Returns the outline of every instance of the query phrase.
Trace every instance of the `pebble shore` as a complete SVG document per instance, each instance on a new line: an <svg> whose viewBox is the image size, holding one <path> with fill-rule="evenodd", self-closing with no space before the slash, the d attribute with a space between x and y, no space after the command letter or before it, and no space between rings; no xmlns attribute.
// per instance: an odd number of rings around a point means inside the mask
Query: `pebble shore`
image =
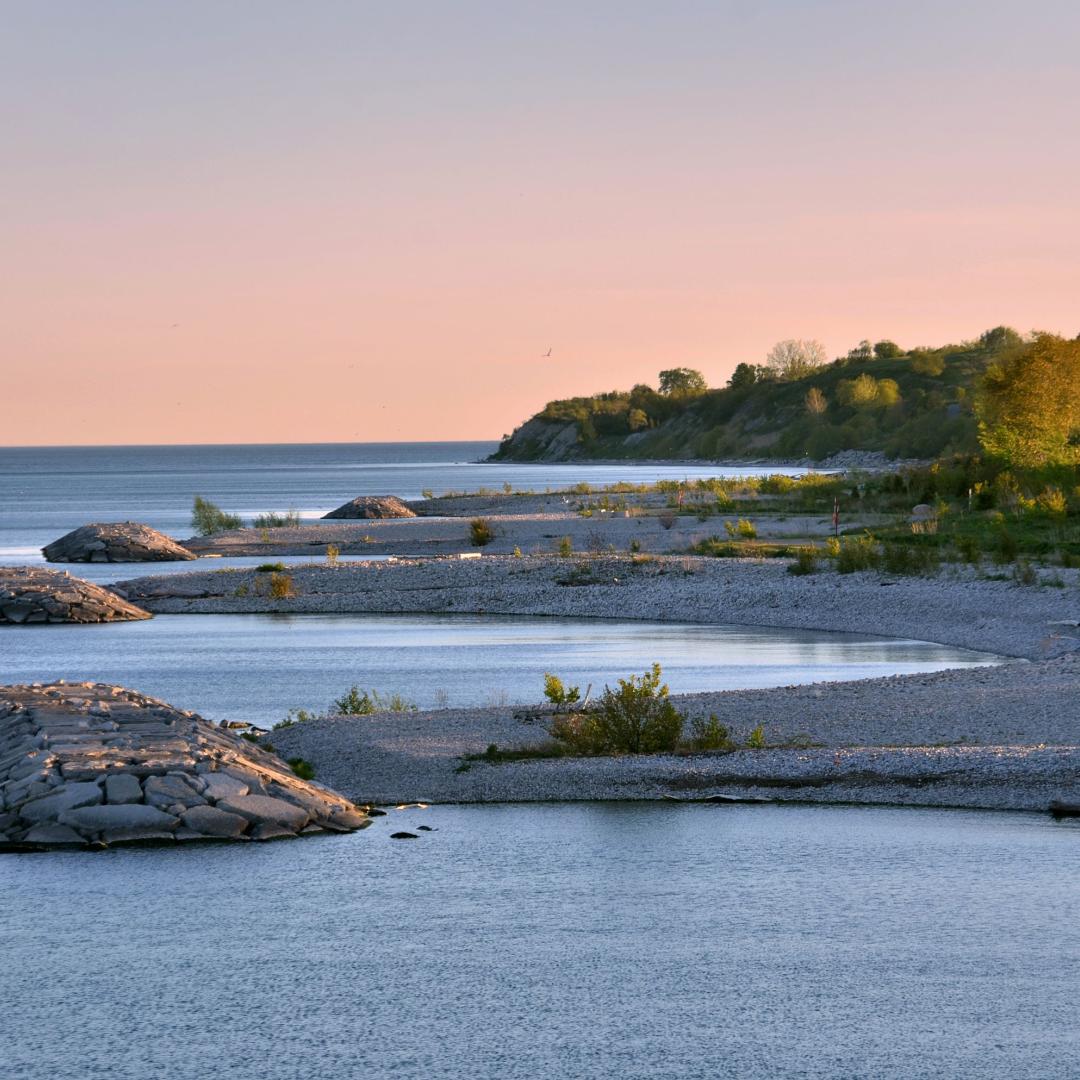
<svg viewBox="0 0 1080 1080"><path fill-rule="evenodd" d="M295 597L275 600L265 594L262 575L246 571L166 576L121 583L123 594L153 612L466 612L736 624L859 632L927 640L991 652L1012 660L999 666L864 681L685 696L675 700L690 715L716 714L738 738L761 723L771 748L722 754L462 764L493 742L502 748L534 745L547 739L543 715L522 718L506 707L316 720L274 732L278 752L313 761L322 780L355 799L378 801L497 801L731 796L805 800L1045 810L1052 801L1080 802L1080 592L1075 572L1061 572L1062 587L1023 586L960 569L934 578L898 578L874 573L789 576L782 561L607 557L575 559L480 557L294 568Z"/></svg>

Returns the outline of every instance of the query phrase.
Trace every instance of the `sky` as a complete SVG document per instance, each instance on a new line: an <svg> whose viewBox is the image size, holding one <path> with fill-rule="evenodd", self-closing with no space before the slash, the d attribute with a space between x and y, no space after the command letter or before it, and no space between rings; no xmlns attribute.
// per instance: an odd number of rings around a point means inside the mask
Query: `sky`
<svg viewBox="0 0 1080 1080"><path fill-rule="evenodd" d="M739 361L760 362L776 340L816 337L836 356L864 338L927 346L971 338L995 324L1080 333L1079 5L1070 2L678 2L412 2L225 0L0 3L0 440L4 445L350 441L499 438L551 399L652 382L663 367L692 366L721 386Z"/></svg>

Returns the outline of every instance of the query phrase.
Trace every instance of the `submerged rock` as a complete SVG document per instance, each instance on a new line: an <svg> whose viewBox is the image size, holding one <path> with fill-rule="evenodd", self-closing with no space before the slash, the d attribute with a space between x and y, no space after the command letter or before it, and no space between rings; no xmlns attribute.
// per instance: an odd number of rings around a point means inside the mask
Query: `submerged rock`
<svg viewBox="0 0 1080 1080"><path fill-rule="evenodd" d="M44 559L53 562L114 562L179 561L196 559L196 555L166 535L146 525L135 522L93 523L77 528L43 548Z"/></svg>
<svg viewBox="0 0 1080 1080"><path fill-rule="evenodd" d="M350 832L370 824L369 818L345 798L322 786L296 777L286 763L244 739L197 716L125 688L99 683L60 683L0 687L0 850L95 848L118 844L174 843L192 840L265 840L319 832Z"/></svg>
<svg viewBox="0 0 1080 1080"><path fill-rule="evenodd" d="M324 519L361 519L406 518L418 516L403 501L393 496L360 496L324 515Z"/></svg>
<svg viewBox="0 0 1080 1080"><path fill-rule="evenodd" d="M0 568L0 624L89 623L149 619L151 614L108 589L72 576L68 572L36 567Z"/></svg>

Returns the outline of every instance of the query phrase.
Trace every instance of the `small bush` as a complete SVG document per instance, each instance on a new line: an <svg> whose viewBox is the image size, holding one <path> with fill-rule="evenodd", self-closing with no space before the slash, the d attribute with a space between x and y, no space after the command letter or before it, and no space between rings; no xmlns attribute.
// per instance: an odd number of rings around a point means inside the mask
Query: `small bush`
<svg viewBox="0 0 1080 1080"><path fill-rule="evenodd" d="M747 748L757 750L766 748L767 747L763 726L759 724L750 733L747 740Z"/></svg>
<svg viewBox="0 0 1080 1080"><path fill-rule="evenodd" d="M573 550L572 540L569 536L565 536L558 542L557 549L558 554L562 557L571 557Z"/></svg>
<svg viewBox="0 0 1080 1080"><path fill-rule="evenodd" d="M296 592L292 576L286 573L272 572L270 579L270 598L276 600L296 597Z"/></svg>
<svg viewBox="0 0 1080 1080"><path fill-rule="evenodd" d="M788 565L787 572L792 575L801 576L810 575L818 572L817 550L812 546L798 548L794 561Z"/></svg>
<svg viewBox="0 0 1080 1080"><path fill-rule="evenodd" d="M298 723L306 723L320 718L319 714L300 708L295 708L289 710L285 718L274 725L272 730L277 730L290 727Z"/></svg>
<svg viewBox="0 0 1080 1080"><path fill-rule="evenodd" d="M523 557L522 551L519 546L515 545L512 552L512 556L519 559Z"/></svg>
<svg viewBox="0 0 1080 1080"><path fill-rule="evenodd" d="M594 712L558 717L550 729L551 736L578 753L591 754L647 753L670 752L675 750L681 738L684 719L671 702L667 685L661 683L661 667L655 663L645 674L618 680L618 688L605 687Z"/></svg>
<svg viewBox="0 0 1080 1080"><path fill-rule="evenodd" d="M661 526L666 530L670 530L674 525L677 519L677 515L675 511L671 509L665 509L658 514L658 520Z"/></svg>
<svg viewBox="0 0 1080 1080"><path fill-rule="evenodd" d="M287 762L295 775L300 778L306 780L313 780L316 774L314 766L308 761L300 757L287 758Z"/></svg>
<svg viewBox="0 0 1080 1080"><path fill-rule="evenodd" d="M1002 565L1015 562L1019 554L1019 543L1013 534L1002 525L998 530L995 554L995 561Z"/></svg>
<svg viewBox="0 0 1080 1080"><path fill-rule="evenodd" d="M326 550L326 555L327 565L330 567L336 567L340 553L340 548L333 544L328 544Z"/></svg>
<svg viewBox="0 0 1080 1080"><path fill-rule="evenodd" d="M691 722L691 733L689 741L691 748L700 751L733 749L733 744L729 729L721 723L715 715L711 714L707 720L696 716Z"/></svg>
<svg viewBox="0 0 1080 1080"><path fill-rule="evenodd" d="M577 703L580 699L580 688L575 686L571 687L565 686L562 680L557 676L551 673L544 673L544 697L554 706L558 709L564 709Z"/></svg>
<svg viewBox="0 0 1080 1080"><path fill-rule="evenodd" d="M268 529L300 526L301 522L299 512L291 508L284 515L273 512L259 515L254 519L253 526L258 529Z"/></svg>
<svg viewBox="0 0 1080 1080"><path fill-rule="evenodd" d="M369 715L380 711L397 712L412 712L417 710L416 704L395 693L385 697L376 691L361 690L358 686L354 685L341 697L332 701L331 710L332 715Z"/></svg>
<svg viewBox="0 0 1080 1080"><path fill-rule="evenodd" d="M892 543L883 544L881 555L881 568L888 573L902 575L922 575L935 572L939 566L939 559L936 551L932 548Z"/></svg>
<svg viewBox="0 0 1080 1080"><path fill-rule="evenodd" d="M195 495L191 523L200 535L207 536L221 532L235 530L243 528L243 523L240 517L223 511L213 503Z"/></svg>
<svg viewBox="0 0 1080 1080"><path fill-rule="evenodd" d="M641 546L640 541L636 539L631 539L629 546L629 552L632 554L638 554L641 550Z"/></svg>
<svg viewBox="0 0 1080 1080"><path fill-rule="evenodd" d="M1035 570L1030 563L1024 560L1019 560L1016 564L1013 570L1013 580L1018 584L1027 586L1031 586L1038 583L1038 577Z"/></svg>
<svg viewBox="0 0 1080 1080"><path fill-rule="evenodd" d="M260 564L255 568L256 572L265 573L283 572L285 569L285 564L279 561L280 562L266 563Z"/></svg>
<svg viewBox="0 0 1080 1080"><path fill-rule="evenodd" d="M839 552L837 558L837 570L842 574L875 569L879 565L880 555L877 543L871 535L867 534L861 537L845 537L839 547Z"/></svg>
<svg viewBox="0 0 1080 1080"><path fill-rule="evenodd" d="M470 521L469 525L470 535L470 541L473 546L482 547L491 543L495 536L494 531L489 522L483 518L477 518Z"/></svg>
<svg viewBox="0 0 1080 1080"><path fill-rule="evenodd" d="M956 538L956 547L959 555L964 562L974 565L978 565L981 559L981 550L978 538L972 535L961 535Z"/></svg>

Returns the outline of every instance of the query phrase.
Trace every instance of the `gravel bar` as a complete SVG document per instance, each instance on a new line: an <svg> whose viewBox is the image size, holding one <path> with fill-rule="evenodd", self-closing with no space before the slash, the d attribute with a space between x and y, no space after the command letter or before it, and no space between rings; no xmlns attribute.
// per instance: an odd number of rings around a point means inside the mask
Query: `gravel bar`
<svg viewBox="0 0 1080 1080"><path fill-rule="evenodd" d="M478 559L436 559L291 568L295 597L275 600L266 595L267 574L241 571L149 577L119 585L127 597L153 612L455 612L632 619L849 631L940 642L1015 658L1000 666L880 679L680 696L676 702L691 715L714 713L740 738L761 723L771 748L733 753L463 764L463 755L479 753L492 743L504 748L534 745L548 738L541 709L530 714L499 707L322 719L275 731L272 738L280 754L308 758L322 781L355 798L383 802L422 801L452 802L735 797L1045 810L1051 802L1080 803L1080 590L1075 571L1056 574L1063 587L1023 586L960 569L932 578L897 578L874 573L791 576L782 561L606 557L587 559L486 556Z"/></svg>

